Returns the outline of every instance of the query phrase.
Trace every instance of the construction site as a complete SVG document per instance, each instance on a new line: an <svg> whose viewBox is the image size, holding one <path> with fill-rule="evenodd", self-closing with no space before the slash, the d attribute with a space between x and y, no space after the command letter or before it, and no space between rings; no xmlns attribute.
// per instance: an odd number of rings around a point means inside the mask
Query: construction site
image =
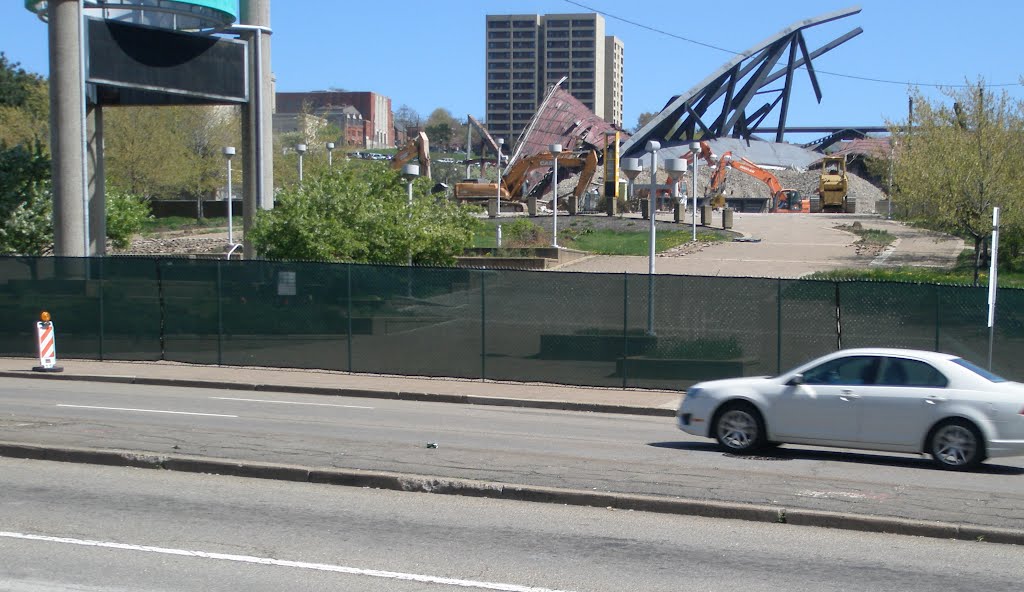
<svg viewBox="0 0 1024 592"><path fill-rule="evenodd" d="M794 77L807 76L818 103L824 98L812 62L862 33L859 26L811 50L803 34L806 30L854 16L861 11L853 7L797 22L736 56L688 90L669 99L661 111L632 135L611 126L561 87L564 79L553 85L520 137L506 153L479 122L470 117L484 153L475 166L466 165L466 178L451 190L456 201L485 205L491 217L507 215L551 215L553 207L551 185L557 171L559 213L620 215L645 211L651 178L651 147L657 146L658 212L692 211L695 196L698 206L745 213L873 213L887 202L886 180L867 175L871 161L889 158L889 143L882 128L855 128L826 125L811 129L787 127ZM787 142L786 133L811 131L826 134L805 145ZM501 158L501 175L487 174L487 165ZM666 161L685 160L685 166L672 162L675 178L666 170Z"/></svg>

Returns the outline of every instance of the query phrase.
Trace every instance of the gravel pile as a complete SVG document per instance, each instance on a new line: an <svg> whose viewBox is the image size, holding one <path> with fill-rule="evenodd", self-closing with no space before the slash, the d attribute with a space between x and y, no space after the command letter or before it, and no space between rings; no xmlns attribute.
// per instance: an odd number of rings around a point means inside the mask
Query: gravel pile
<svg viewBox="0 0 1024 592"><path fill-rule="evenodd" d="M856 198L856 213L874 213L875 203L887 197L883 191L868 181L852 173L848 173L850 196ZM803 171L789 169L781 170L770 169L785 189L797 189L805 196L816 196L820 171L816 169ZM738 171L729 170L726 180L726 195L736 197L770 197L770 191L765 183ZM703 196L705 190L710 183L711 169L702 161L698 171L698 195ZM564 197L571 194L577 183L577 175L559 181L559 195ZM590 185L590 190L599 194L603 187L603 169L599 169ZM638 187L650 183L650 170L645 170L636 179L634 183ZM665 170L659 169L658 183L664 183L666 178ZM687 172L686 179L688 188L692 173Z"/></svg>
<svg viewBox="0 0 1024 592"><path fill-rule="evenodd" d="M176 255L193 254L197 255L220 254L226 253L227 236L213 235L177 235L175 236L135 236L127 249L121 250L114 248L108 244L108 253L115 254L154 255Z"/></svg>

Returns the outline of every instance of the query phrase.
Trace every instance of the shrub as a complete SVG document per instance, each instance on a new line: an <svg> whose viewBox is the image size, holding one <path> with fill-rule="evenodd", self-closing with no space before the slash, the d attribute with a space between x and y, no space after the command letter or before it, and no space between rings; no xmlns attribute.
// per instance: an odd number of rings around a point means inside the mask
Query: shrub
<svg viewBox="0 0 1024 592"><path fill-rule="evenodd" d="M146 222L152 218L150 206L145 199L125 191L115 190L109 190L106 194L106 226L107 236L116 248L124 249L129 246L133 235L141 231Z"/></svg>

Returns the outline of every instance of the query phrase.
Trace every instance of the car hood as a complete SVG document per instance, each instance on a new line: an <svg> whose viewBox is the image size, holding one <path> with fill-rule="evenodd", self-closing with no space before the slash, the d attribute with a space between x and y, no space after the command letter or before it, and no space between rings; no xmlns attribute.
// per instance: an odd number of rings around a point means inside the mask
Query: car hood
<svg viewBox="0 0 1024 592"><path fill-rule="evenodd" d="M690 388L713 389L723 389L738 388L762 385L772 377L765 376L757 376L755 377L744 377L707 381L695 384Z"/></svg>

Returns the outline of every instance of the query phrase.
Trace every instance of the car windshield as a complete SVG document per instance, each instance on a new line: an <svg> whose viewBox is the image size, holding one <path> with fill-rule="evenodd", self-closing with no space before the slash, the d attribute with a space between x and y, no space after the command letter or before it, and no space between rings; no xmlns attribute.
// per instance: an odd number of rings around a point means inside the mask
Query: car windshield
<svg viewBox="0 0 1024 592"><path fill-rule="evenodd" d="M1007 380L966 360L961 358L953 358L951 361L975 373L992 382L1006 382Z"/></svg>

